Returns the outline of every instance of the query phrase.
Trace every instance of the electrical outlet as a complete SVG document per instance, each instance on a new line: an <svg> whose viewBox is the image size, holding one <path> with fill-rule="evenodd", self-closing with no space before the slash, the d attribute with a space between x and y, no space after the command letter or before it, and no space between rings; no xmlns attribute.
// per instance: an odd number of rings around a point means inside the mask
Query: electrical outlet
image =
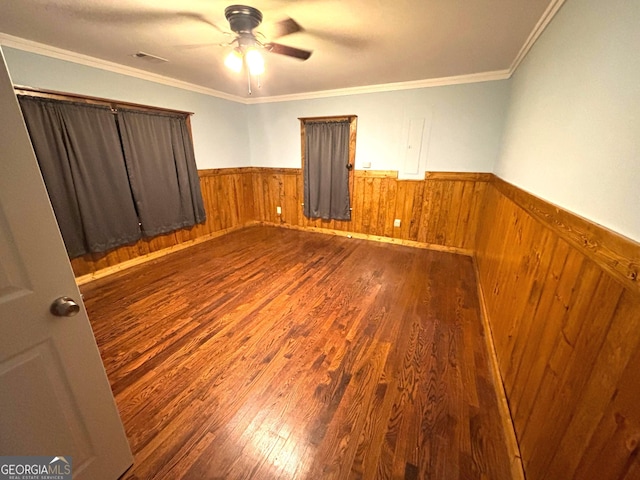
<svg viewBox="0 0 640 480"><path fill-rule="evenodd" d="M277 206L276 209L277 215L281 215L282 211L280 206Z"/></svg>
<svg viewBox="0 0 640 480"><path fill-rule="evenodd" d="M394 222L394 227L400 227L401 225L401 219L395 219Z"/></svg>

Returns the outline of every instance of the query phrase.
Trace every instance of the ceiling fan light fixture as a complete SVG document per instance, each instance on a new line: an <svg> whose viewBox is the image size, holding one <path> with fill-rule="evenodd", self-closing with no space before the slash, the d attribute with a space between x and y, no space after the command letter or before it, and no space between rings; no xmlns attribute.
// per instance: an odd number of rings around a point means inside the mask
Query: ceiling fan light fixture
<svg viewBox="0 0 640 480"><path fill-rule="evenodd" d="M242 53L237 47L229 53L225 59L224 63L226 67L235 72L238 73L242 70L243 62L243 58Z"/></svg>
<svg viewBox="0 0 640 480"><path fill-rule="evenodd" d="M256 82L260 89L260 77L265 71L265 63L261 50L302 60L306 60L311 56L311 51L301 49L267 41L265 35L256 30L261 24L263 17L261 12L253 7L242 5L230 5L225 10L225 16L229 23L230 30L235 34L235 38L225 45L235 47L226 57L224 61L225 66L238 74L245 69L249 94L251 95L252 82ZM302 27L290 17L275 23L273 34L277 38L303 31Z"/></svg>
<svg viewBox="0 0 640 480"><path fill-rule="evenodd" d="M254 48L249 48L245 54L245 60L247 64L249 71L252 76L257 76L263 74L265 69L264 66L264 60L262 56L258 50Z"/></svg>

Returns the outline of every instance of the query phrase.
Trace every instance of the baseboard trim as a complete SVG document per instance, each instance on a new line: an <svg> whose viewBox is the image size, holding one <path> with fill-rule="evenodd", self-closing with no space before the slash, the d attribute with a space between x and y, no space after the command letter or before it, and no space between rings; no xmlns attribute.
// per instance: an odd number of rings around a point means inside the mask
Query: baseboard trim
<svg viewBox="0 0 640 480"><path fill-rule="evenodd" d="M481 282L477 258L473 255L473 263L477 286L481 320L483 325L485 341L490 360L493 379L496 393L498 397L498 405L502 421L505 438L510 459L511 476L513 480L525 480L524 470L521 453L517 439L509 405L506 391L499 367L497 352L493 338L493 333L489 321L488 311Z"/></svg>
<svg viewBox="0 0 640 480"><path fill-rule="evenodd" d="M232 232L238 230L245 228L245 224L225 229L185 242L166 248L149 253L97 271L92 273L80 276L75 278L76 284L80 286L95 280L103 278L119 272L145 263L185 249L210 240L214 239Z"/></svg>
<svg viewBox="0 0 640 480"><path fill-rule="evenodd" d="M235 231L254 226L268 226L339 236L354 238L365 240L431 250L473 257L473 250L414 241L331 229L308 227L257 221L250 221L240 225L218 231L205 236L147 254L97 271L92 273L76 277L76 284L80 286L95 280L106 277L132 267L140 265L153 260L158 259L170 254L227 234Z"/></svg>
<svg viewBox="0 0 640 480"><path fill-rule="evenodd" d="M258 221L254 221L246 225L256 225L269 226L316 233L353 238L377 242L406 246L415 248L426 249L448 253L458 254L473 257L474 253L473 250L415 241L353 232L325 228L309 227Z"/></svg>

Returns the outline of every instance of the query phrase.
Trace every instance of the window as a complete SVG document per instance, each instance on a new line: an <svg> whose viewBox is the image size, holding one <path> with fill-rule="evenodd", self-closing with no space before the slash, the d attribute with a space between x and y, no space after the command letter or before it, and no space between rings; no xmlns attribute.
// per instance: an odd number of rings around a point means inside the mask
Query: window
<svg viewBox="0 0 640 480"><path fill-rule="evenodd" d="M36 155L68 253L71 258L91 252L101 252L136 241L143 236L153 236L204 221L205 216L186 113L151 110L116 109L104 102L63 100L49 96L19 95L19 100Z"/></svg>
<svg viewBox="0 0 640 480"><path fill-rule="evenodd" d="M351 220L350 198L353 184L352 173L355 157L355 147L357 116L352 116L301 118L302 158L304 193L304 215L309 218L320 218L326 220Z"/></svg>

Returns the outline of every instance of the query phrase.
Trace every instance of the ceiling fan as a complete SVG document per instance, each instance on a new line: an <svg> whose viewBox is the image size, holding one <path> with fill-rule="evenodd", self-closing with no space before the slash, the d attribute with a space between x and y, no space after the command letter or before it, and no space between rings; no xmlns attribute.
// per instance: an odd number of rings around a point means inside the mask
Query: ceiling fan
<svg viewBox="0 0 640 480"><path fill-rule="evenodd" d="M267 41L264 35L255 29L262 23L263 15L259 10L253 7L241 5L231 5L225 9L225 16L229 23L231 31L235 33L235 38L223 46L234 46L233 50L228 54L225 60L225 65L232 70L239 73L245 66L248 74L249 94L251 94L251 76L260 76L264 71L264 61L260 53L261 50L298 59L303 61L308 59L311 55L311 51ZM291 18L286 18L274 24L272 38L278 38L298 32L303 30L301 26Z"/></svg>

